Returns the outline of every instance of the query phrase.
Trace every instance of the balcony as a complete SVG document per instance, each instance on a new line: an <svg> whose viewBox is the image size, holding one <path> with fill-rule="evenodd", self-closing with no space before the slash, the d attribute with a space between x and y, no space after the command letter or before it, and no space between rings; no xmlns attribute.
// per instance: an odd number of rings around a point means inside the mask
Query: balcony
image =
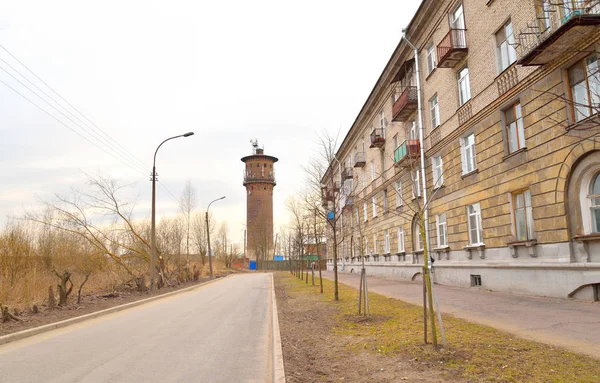
<svg viewBox="0 0 600 383"><path fill-rule="evenodd" d="M265 171L264 168L259 168L262 170L247 170L249 171L244 170L243 173L244 178L243 184L244 186L249 183L267 183L276 184L275 179L275 174L274 170L269 171Z"/></svg>
<svg viewBox="0 0 600 383"><path fill-rule="evenodd" d="M379 128L375 128L377 129L373 129L372 134L371 132L370 139L371 143L370 148L378 147L378 148L382 147L385 143L384 132L383 134L383 129Z"/></svg>
<svg viewBox="0 0 600 383"><path fill-rule="evenodd" d="M467 55L468 51L466 36L466 29L451 29L448 33L437 46L438 68L452 68Z"/></svg>
<svg viewBox="0 0 600 383"><path fill-rule="evenodd" d="M354 156L354 167L364 167L366 163L366 157L364 152L356 152Z"/></svg>
<svg viewBox="0 0 600 383"><path fill-rule="evenodd" d="M351 167L346 167L342 172L342 179L346 180L347 179L352 179L353 177L353 168Z"/></svg>
<svg viewBox="0 0 600 383"><path fill-rule="evenodd" d="M420 154L420 144L419 140L412 139L410 140L406 140L395 149L394 154L394 158L396 166L403 167L409 167L413 165L419 158Z"/></svg>
<svg viewBox="0 0 600 383"><path fill-rule="evenodd" d="M417 88L413 86L407 86L393 105L393 121L405 121L417 110L418 104L418 95Z"/></svg>
<svg viewBox="0 0 600 383"><path fill-rule="evenodd" d="M577 1L571 3L565 0L562 11L553 11L545 18L541 14L519 33L520 51L521 59L517 62L524 66L532 66L543 65L556 59L564 53L579 51L575 49L585 36L590 36L597 30L600 23L600 4L596 1L585 2ZM553 14L557 17L549 16Z"/></svg>

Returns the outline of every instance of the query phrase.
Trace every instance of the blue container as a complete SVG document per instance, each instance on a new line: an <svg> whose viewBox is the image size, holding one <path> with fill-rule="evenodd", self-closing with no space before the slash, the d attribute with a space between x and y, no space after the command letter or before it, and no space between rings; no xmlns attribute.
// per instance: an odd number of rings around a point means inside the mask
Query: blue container
<svg viewBox="0 0 600 383"><path fill-rule="evenodd" d="M335 216L334 212L328 212L327 214L327 218L328 220L332 220L336 217Z"/></svg>
<svg viewBox="0 0 600 383"><path fill-rule="evenodd" d="M249 269L251 270L255 270L257 269L257 265L256 261L250 261L249 264Z"/></svg>
<svg viewBox="0 0 600 383"><path fill-rule="evenodd" d="M284 260L284 256L280 255L275 255L274 257L274 261L282 261Z"/></svg>

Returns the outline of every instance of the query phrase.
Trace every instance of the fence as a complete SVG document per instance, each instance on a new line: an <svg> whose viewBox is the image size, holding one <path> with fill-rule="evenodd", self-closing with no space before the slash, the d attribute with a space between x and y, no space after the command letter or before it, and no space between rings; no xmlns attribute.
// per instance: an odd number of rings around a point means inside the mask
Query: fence
<svg viewBox="0 0 600 383"><path fill-rule="evenodd" d="M261 261L257 261L257 270L273 270L288 271L291 269L306 269L307 265L307 260L298 261L300 260L288 260L280 261L266 260ZM308 260L308 267L310 268L312 263L315 263L315 270L318 270L320 265L322 271L327 269L326 264L327 260L313 261Z"/></svg>

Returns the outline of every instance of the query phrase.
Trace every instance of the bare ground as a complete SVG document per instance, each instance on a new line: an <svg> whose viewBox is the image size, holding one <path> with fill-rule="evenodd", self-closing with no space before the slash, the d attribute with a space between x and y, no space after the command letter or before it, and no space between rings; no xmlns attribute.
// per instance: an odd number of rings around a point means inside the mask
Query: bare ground
<svg viewBox="0 0 600 383"><path fill-rule="evenodd" d="M417 358L410 359L399 355L379 354L370 350L356 350L357 341L364 341L366 347L369 342L368 336L358 340L356 336L346 335L334 332L339 322L363 322L365 318L357 316L344 316L339 308L335 303L323 300L319 295L302 293L294 282L281 273L275 273L275 285L286 377L288 382L379 382L455 382L463 380L455 377L451 379L447 377L447 372L438 369L429 362L422 362ZM366 319L374 324L387 319L383 317L374 316Z"/></svg>
<svg viewBox="0 0 600 383"><path fill-rule="evenodd" d="M82 295L81 304L76 304L77 297L75 293L71 294L67 305L63 307L56 307L53 309L49 309L46 303L38 305L39 313L35 314L30 311L19 312L17 316L20 320L3 323L0 320L0 336L56 322L106 309L128 303L167 293L203 283L210 279L207 277L203 277L196 282L188 282L174 286L164 287L154 292L146 291L140 292L134 289L126 288L121 288L113 294L92 294ZM230 272L223 272L216 277L221 277L226 276Z"/></svg>

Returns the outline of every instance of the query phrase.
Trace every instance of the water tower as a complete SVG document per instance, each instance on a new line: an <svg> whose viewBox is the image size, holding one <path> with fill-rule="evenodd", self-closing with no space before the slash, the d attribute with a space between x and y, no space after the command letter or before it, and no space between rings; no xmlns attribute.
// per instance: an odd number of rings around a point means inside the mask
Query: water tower
<svg viewBox="0 0 600 383"><path fill-rule="evenodd" d="M260 148L257 140L251 140L252 148L252 155L246 156L240 159L245 165L243 183L246 189L247 201L247 235L246 254L250 260L263 260L272 259L273 253L273 190L276 185L274 163L278 161L278 158L264 154L263 148Z"/></svg>

